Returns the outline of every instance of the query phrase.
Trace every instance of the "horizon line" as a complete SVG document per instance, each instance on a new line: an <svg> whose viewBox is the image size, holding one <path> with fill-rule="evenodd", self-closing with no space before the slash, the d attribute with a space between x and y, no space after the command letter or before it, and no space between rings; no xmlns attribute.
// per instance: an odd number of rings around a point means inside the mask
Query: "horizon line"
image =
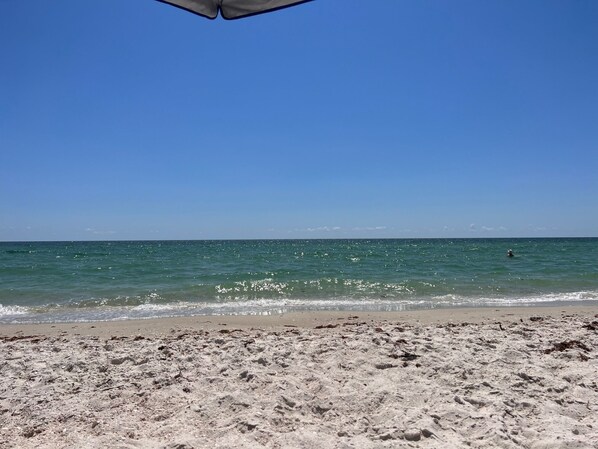
<svg viewBox="0 0 598 449"><path fill-rule="evenodd" d="M597 239L598 236L538 236L488 237L476 236L474 237L341 237L320 237L298 238L197 238L186 239L182 238L162 239L108 239L94 240L90 239L74 240L65 239L49 240L0 240L0 244L13 243L83 243L85 242L96 243L141 242L181 242L204 241L276 241L308 241L327 240L332 241L355 240L525 240L558 239Z"/></svg>

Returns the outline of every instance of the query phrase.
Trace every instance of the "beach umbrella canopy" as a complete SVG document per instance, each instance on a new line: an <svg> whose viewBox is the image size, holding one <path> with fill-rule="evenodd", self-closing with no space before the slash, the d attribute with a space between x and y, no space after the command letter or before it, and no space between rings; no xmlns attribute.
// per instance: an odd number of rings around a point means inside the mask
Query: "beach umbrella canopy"
<svg viewBox="0 0 598 449"><path fill-rule="evenodd" d="M236 19L272 11L306 2L312 0L157 0L175 6L210 19L215 19L218 15L219 10L221 16L226 19Z"/></svg>

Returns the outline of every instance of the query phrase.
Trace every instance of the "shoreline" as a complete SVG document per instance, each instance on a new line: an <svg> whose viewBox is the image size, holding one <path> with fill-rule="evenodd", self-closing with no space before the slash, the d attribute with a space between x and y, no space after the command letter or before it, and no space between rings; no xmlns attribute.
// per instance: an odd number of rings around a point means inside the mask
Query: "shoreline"
<svg viewBox="0 0 598 449"><path fill-rule="evenodd" d="M207 315L166 317L105 321L15 324L0 324L0 337L9 337L21 334L33 334L51 336L59 335L96 336L116 335L126 337L141 335L159 336L178 330L204 331L217 330L228 326L246 330L252 329L281 330L295 327L300 328L313 328L349 318L367 322L399 321L411 324L427 325L453 323L478 323L502 321L510 322L535 316L557 317L563 314L574 313L586 315L598 315L598 305L579 305L535 306L519 306L497 307L492 306L424 309L401 311L310 311L263 315Z"/></svg>

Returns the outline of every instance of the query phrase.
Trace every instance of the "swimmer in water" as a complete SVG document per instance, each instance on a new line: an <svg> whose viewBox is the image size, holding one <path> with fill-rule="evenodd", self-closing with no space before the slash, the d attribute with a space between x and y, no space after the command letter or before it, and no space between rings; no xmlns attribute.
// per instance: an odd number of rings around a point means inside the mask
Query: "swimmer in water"
<svg viewBox="0 0 598 449"><path fill-rule="evenodd" d="M514 257L514 253L513 253L512 249L509 249L507 252L507 256L510 257Z"/></svg>

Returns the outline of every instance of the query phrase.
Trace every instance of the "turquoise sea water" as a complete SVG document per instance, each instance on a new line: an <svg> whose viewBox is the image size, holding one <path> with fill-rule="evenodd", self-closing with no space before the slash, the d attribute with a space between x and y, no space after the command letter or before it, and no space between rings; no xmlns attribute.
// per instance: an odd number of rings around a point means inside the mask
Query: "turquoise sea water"
<svg viewBox="0 0 598 449"><path fill-rule="evenodd" d="M36 242L0 243L0 323L109 320L163 316L219 314L267 314L298 310L397 310L461 306L532 305L587 301L598 303L598 239L445 239L202 241ZM505 257L509 248L513 249L515 258Z"/></svg>

